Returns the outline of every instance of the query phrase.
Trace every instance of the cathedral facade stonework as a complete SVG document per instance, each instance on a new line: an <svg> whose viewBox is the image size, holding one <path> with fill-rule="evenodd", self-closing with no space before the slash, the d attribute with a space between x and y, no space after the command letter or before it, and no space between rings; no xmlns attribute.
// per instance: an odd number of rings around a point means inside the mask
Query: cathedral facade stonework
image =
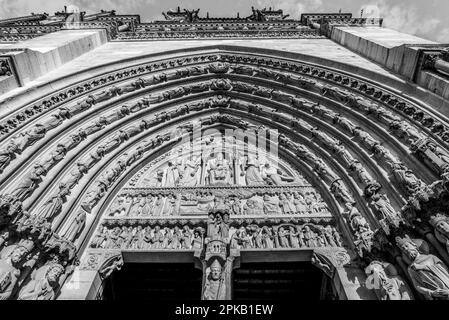
<svg viewBox="0 0 449 320"><path fill-rule="evenodd" d="M449 45L436 43L382 27L382 19L353 18L350 13L302 14L299 21L279 10L253 8L247 17L212 18L195 10L164 11L164 21L142 22L139 15L122 15L110 10L92 14L65 11L0 20L0 300L113 299L132 291L132 280L141 279L143 294L166 294L157 290L157 277L170 281L162 269L184 266L179 278L191 284L192 300L226 300L250 298L260 294L301 293L296 281L317 289L316 299L365 300L449 300ZM171 296L181 288L175 282Z"/></svg>

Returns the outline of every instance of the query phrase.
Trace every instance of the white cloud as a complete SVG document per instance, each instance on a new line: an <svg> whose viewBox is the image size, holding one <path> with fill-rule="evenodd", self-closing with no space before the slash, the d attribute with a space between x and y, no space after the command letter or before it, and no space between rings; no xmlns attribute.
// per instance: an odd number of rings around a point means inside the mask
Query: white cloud
<svg viewBox="0 0 449 320"><path fill-rule="evenodd" d="M384 18L384 26L401 32L419 36L427 39L436 40L439 36L442 22L440 19L433 17L429 17L422 14L417 6L408 1L401 4L391 5L384 0L382 0L375 3L366 4L361 7L364 11L364 17L380 17ZM447 38L445 42L449 41Z"/></svg>

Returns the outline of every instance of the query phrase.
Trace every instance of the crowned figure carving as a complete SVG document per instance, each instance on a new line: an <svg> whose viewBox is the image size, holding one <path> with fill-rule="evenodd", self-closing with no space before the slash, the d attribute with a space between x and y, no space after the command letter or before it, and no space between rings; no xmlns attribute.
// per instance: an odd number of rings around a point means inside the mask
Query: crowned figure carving
<svg viewBox="0 0 449 320"><path fill-rule="evenodd" d="M16 287L16 284L21 275L22 271L23 263L27 255L30 253L34 246L34 244L32 241L24 240L15 245L10 246L2 250L2 254L0 257L0 300L8 300Z"/></svg>
<svg viewBox="0 0 449 320"><path fill-rule="evenodd" d="M203 292L203 300L224 300L226 297L226 282L225 275L223 271L223 265L219 262L218 258L213 258L211 264L206 270L206 279Z"/></svg>
<svg viewBox="0 0 449 320"><path fill-rule="evenodd" d="M429 221L433 228L434 228L434 232L435 236L438 240L439 241L446 246L446 249L449 254L449 217L443 214L439 213L431 217Z"/></svg>

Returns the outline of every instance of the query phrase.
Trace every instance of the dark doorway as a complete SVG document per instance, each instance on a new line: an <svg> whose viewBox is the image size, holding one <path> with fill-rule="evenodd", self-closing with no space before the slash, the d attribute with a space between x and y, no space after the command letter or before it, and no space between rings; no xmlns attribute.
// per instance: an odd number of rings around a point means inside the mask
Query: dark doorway
<svg viewBox="0 0 449 320"><path fill-rule="evenodd" d="M201 300L202 278L202 271L195 268L193 263L125 263L122 270L114 272L106 281L103 296L104 300L150 300L154 301L161 300Z"/></svg>
<svg viewBox="0 0 449 320"><path fill-rule="evenodd" d="M321 300L334 299L332 287L329 280L323 272L309 262L258 262L256 263L247 263L241 264L241 267L233 271L233 300L295 300L299 301L306 300Z"/></svg>

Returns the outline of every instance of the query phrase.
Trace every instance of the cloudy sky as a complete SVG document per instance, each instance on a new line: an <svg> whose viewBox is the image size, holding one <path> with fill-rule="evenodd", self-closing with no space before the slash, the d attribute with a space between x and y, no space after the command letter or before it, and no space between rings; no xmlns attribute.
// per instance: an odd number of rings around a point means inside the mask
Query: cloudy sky
<svg viewBox="0 0 449 320"><path fill-rule="evenodd" d="M196 8L201 8L200 13L204 15L209 12L211 16L233 16L238 12L243 16L250 15L250 6L261 7L272 7L281 8L295 18L299 17L301 13L320 12L336 12L340 9L344 12L352 12L356 17L360 16L361 9L364 9L364 16L381 17L385 19L384 26L426 38L444 43L449 43L449 0L187 0L63 0L0 0L0 18L6 18L28 14L32 12L36 13L43 12L52 13L62 9L64 5L75 5L83 11L94 12L100 9L116 9L118 13L139 13L144 21L149 21L162 18L161 12L179 6L191 9Z"/></svg>

